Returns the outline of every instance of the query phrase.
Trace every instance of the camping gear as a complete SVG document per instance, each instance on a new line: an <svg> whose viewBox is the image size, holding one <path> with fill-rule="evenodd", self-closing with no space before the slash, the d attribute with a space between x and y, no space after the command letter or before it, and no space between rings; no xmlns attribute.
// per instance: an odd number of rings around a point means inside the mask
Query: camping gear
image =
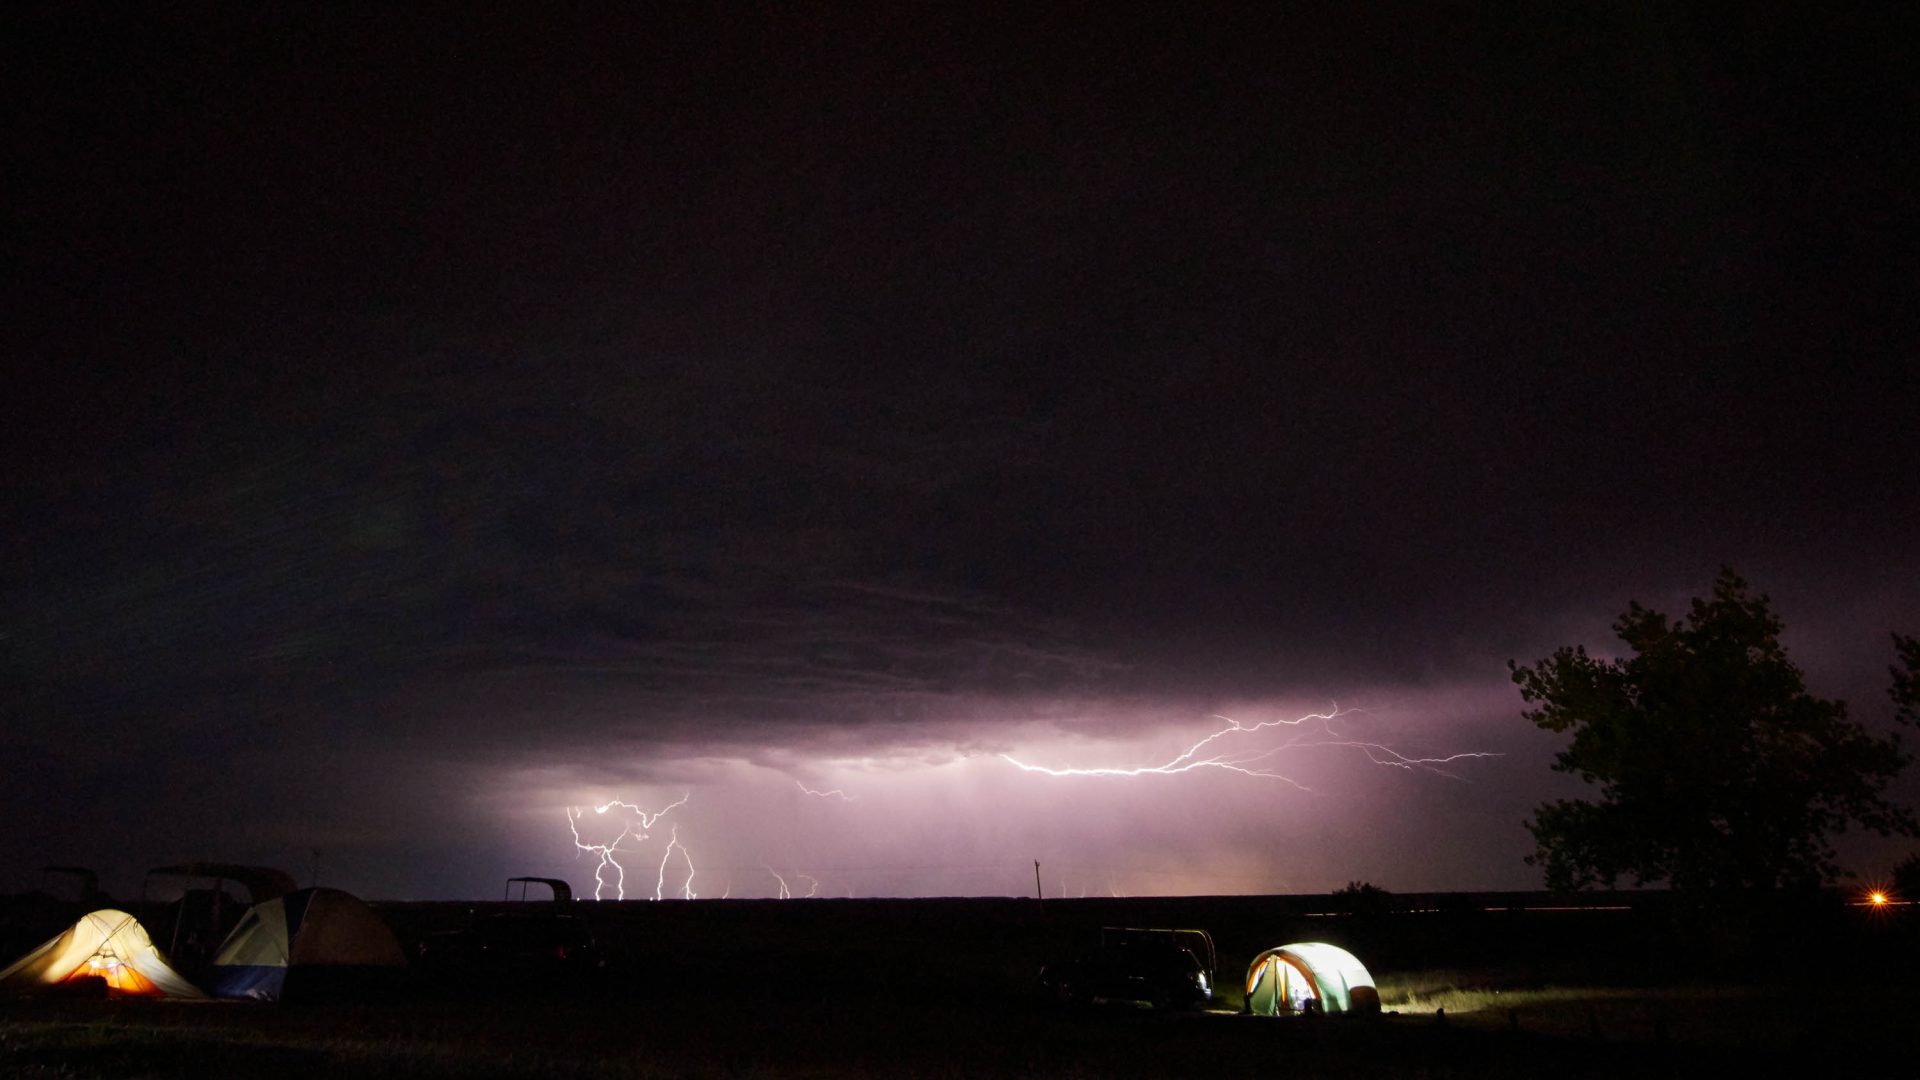
<svg viewBox="0 0 1920 1080"><path fill-rule="evenodd" d="M142 885L142 902L152 893L156 878L186 880L182 894L158 912L141 908L174 964L197 979L202 978L214 951L240 919L248 905L261 903L295 890L298 886L287 873L271 867L201 861L149 869ZM229 889L236 886L245 899Z"/></svg>
<svg viewBox="0 0 1920 1080"><path fill-rule="evenodd" d="M42 993L102 984L109 997L200 998L206 996L169 966L135 916L115 909L99 909L83 916L68 929L0 971L0 995Z"/></svg>
<svg viewBox="0 0 1920 1080"><path fill-rule="evenodd" d="M356 997L392 989L404 974L406 957L390 930L361 899L340 890L313 888L288 893L252 906L217 950L206 980L210 992L220 997L275 1001L322 997Z"/></svg>
<svg viewBox="0 0 1920 1080"><path fill-rule="evenodd" d="M1323 943L1296 943L1267 950L1258 955L1249 967L1246 984L1246 1010L1252 1014L1273 1016L1303 1013L1378 1013L1379 996L1371 975L1354 955L1339 947Z"/></svg>

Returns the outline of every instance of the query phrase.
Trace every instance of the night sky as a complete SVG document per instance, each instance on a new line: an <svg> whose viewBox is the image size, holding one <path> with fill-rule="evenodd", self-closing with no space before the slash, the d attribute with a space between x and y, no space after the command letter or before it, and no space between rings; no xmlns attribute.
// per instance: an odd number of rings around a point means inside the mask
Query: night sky
<svg viewBox="0 0 1920 1080"><path fill-rule="evenodd" d="M1395 891L1538 887L1523 821L1537 802L1580 790L1547 768L1561 739L1532 729L1505 668L1579 641L1604 654L1628 600L1678 610L1730 564L1771 597L1813 689L1886 732L1889 632L1920 633L1915 160L1919 20L1908 5L1761 5L1711 14L1668 5L1469 5L1370 15L1345 10L1048 8L988 17L909 5L503 14L376 5L57 5L0 14L5 86L0 664L0 891L36 887L42 863L93 865L124 896L148 866L194 858L265 862L376 898L493 897L508 874L556 874L591 892L597 856L575 850L567 806L589 844L612 842L629 812L687 798L629 848L627 894L732 894L915 895L1030 893L1037 858L1049 894L1312 892L1363 879ZM1063 778L1015 768L1163 765L1211 731L1339 710L1338 718L1222 737L1251 770ZM1854 870L1883 873L1910 844L1848 846ZM1397 769L1380 746L1409 758L1498 754Z"/></svg>

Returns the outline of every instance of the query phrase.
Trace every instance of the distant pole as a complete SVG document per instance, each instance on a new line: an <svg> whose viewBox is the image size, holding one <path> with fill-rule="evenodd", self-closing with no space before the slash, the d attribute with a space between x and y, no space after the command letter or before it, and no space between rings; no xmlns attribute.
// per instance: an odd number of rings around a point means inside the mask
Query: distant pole
<svg viewBox="0 0 1920 1080"><path fill-rule="evenodd" d="M1040 901L1044 899L1041 883L1040 868L1040 862L1036 859L1034 863L1036 886L1036 899Z"/></svg>

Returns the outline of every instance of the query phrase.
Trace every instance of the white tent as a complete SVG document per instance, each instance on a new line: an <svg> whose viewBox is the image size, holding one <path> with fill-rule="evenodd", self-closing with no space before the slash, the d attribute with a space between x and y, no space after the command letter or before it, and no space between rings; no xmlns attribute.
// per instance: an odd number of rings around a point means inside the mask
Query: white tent
<svg viewBox="0 0 1920 1080"><path fill-rule="evenodd" d="M288 995L290 979L296 998L304 991L317 996L359 990L389 982L405 970L406 956L386 925L356 896L326 887L300 890L254 905L222 944L207 975L208 987L216 996L280 1001Z"/></svg>
<svg viewBox="0 0 1920 1080"><path fill-rule="evenodd" d="M45 992L87 976L103 979L109 994L117 996L195 998L205 997L166 962L137 918L116 909L102 909L85 915L68 929L0 971L0 995L18 995Z"/></svg>

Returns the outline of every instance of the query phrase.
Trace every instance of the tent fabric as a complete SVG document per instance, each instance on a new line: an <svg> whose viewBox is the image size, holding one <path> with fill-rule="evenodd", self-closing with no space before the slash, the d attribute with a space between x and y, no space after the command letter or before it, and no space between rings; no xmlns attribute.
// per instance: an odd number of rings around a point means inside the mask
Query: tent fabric
<svg viewBox="0 0 1920 1080"><path fill-rule="evenodd" d="M300 970L325 970L335 975L356 971L393 971L405 967L406 957L391 932L363 901L338 889L317 888L301 890L252 906L215 954L209 977L210 989L216 996L278 1001L287 995L289 977Z"/></svg>
<svg viewBox="0 0 1920 1080"><path fill-rule="evenodd" d="M1378 992L1371 976L1359 960L1344 949L1323 942L1296 943L1267 950L1258 955L1249 966L1246 985L1246 1010L1259 1015L1282 1015L1305 1011L1309 1003L1323 1013L1378 1012L1379 1006Z"/></svg>
<svg viewBox="0 0 1920 1080"><path fill-rule="evenodd" d="M139 921L128 913L114 909L101 909L87 914L69 928L0 971L0 995L42 993L86 976L103 978L110 996L195 999L207 996L181 976L165 960Z"/></svg>

